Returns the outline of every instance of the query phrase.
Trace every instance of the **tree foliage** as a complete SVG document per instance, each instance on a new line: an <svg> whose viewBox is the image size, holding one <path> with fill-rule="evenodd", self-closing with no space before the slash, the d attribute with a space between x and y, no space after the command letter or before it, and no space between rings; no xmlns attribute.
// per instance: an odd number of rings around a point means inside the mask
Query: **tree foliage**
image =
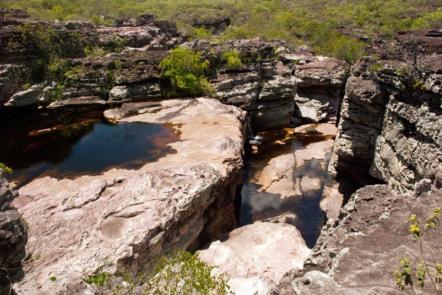
<svg viewBox="0 0 442 295"><path fill-rule="evenodd" d="M169 79L172 85L174 91L173 95L182 95L195 96L205 94L209 94L211 90L210 84L205 76L205 72L209 66L209 61L203 59L200 53L184 47L178 47L171 50L168 56L161 62L160 66L163 72L163 77Z"/></svg>

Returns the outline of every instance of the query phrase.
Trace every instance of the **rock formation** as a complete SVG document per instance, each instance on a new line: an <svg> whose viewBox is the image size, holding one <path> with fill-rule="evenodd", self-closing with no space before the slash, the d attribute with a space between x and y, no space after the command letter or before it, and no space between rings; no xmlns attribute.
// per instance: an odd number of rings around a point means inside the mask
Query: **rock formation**
<svg viewBox="0 0 442 295"><path fill-rule="evenodd" d="M339 124L339 134L336 141L331 171L342 170L354 170L354 165L366 172L370 169L371 175L387 183L389 187L398 193L427 192L436 169L442 165L442 144L440 140L441 120L441 105L442 97L438 86L441 82L439 73L442 68L442 57L439 45L441 37L416 34L400 35L396 43L389 46L385 45L381 48L384 57L379 60L366 59L355 65L346 87L346 92L341 111L341 120Z"/></svg>
<svg viewBox="0 0 442 295"><path fill-rule="evenodd" d="M17 192L11 190L7 181L3 178L1 168L0 171L0 294L9 294L11 291L11 284L22 279L24 274L22 268L22 263L26 255L25 248L27 240L27 227L23 219L17 211L11 204L13 200L17 197Z"/></svg>
<svg viewBox="0 0 442 295"><path fill-rule="evenodd" d="M39 178L20 188L18 198L13 202L29 224L29 237L28 250L30 257L25 279L15 286L18 293L25 294L54 294L78 285L84 278L97 272L104 271L112 273L148 269L156 258L175 249L194 249L203 243L219 237L236 227L235 210L234 206L236 187L241 181L239 173L242 163L244 113L239 109L231 106L226 106L215 100L201 98L163 101L159 104L141 103L107 111L105 116L116 122L139 122L167 124L176 128L181 140L169 145L176 153L169 154L154 162L147 163L139 169L131 170L117 168L106 171L99 175L85 175L74 178L59 179L48 177Z"/></svg>
<svg viewBox="0 0 442 295"><path fill-rule="evenodd" d="M215 266L215 272L227 275L229 279L228 282L234 294L250 294L265 295L274 292L278 292L276 288L285 273L289 271L302 268L303 262L310 252L296 227L282 223L259 222L239 228L231 232L228 239L224 242L219 241L212 243L208 249L198 252L198 256L204 261L210 265Z"/></svg>
<svg viewBox="0 0 442 295"><path fill-rule="evenodd" d="M386 185L368 186L355 193L341 212L339 219L330 220L324 228L318 243L304 265L304 271L287 275L280 287L280 294L317 294L326 288L328 294L403 294L395 284L393 272L399 268L399 262L402 256L416 257L417 249L416 241L408 232L408 219L411 214L416 214L420 220L425 220L435 208L440 207L441 189L441 179L436 179L434 191L417 199L390 193ZM442 241L440 234L434 233L427 236L425 246L425 258L430 264L440 260L439 245ZM424 294L431 294L431 287L427 283Z"/></svg>

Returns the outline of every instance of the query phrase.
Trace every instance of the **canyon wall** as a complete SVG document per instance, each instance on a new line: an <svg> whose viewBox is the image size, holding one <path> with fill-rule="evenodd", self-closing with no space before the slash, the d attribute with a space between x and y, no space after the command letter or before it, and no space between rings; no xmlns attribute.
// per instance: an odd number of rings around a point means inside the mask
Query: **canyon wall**
<svg viewBox="0 0 442 295"><path fill-rule="evenodd" d="M333 159L329 170L333 172L342 171L367 173L369 170L371 175L388 184L389 188L398 193L421 193L430 189L437 168L442 166L442 143L441 139L442 121L442 95L441 91L442 77L442 37L436 34L424 33L410 33L397 36L396 43L377 49L382 54L379 59L365 59L353 66L351 76L347 82L345 95L342 105L338 136L335 145Z"/></svg>

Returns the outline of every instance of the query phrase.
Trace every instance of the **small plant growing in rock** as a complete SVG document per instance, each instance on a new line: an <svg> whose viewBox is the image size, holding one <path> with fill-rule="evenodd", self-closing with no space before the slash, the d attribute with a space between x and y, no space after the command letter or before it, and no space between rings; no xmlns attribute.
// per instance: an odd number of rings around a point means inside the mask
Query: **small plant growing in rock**
<svg viewBox="0 0 442 295"><path fill-rule="evenodd" d="M177 47L179 48L172 49L167 57L161 62L160 66L163 72L163 77L169 79L172 85L174 95L179 95L181 94L191 96L195 96L203 94L210 94L212 91L211 85L205 76L205 72L209 66L209 61L203 59L200 53L183 47Z"/></svg>
<svg viewBox="0 0 442 295"><path fill-rule="evenodd" d="M226 66L228 70L237 70L243 67L243 63L241 59L240 54L237 50L229 50L231 51L227 51L222 54L222 61L225 62Z"/></svg>
<svg viewBox="0 0 442 295"><path fill-rule="evenodd" d="M224 277L212 275L212 268L204 263L195 255L185 251L179 251L174 254L160 259L154 271L150 273L141 273L134 275L130 273L117 277L105 272L100 272L83 279L84 282L94 287L97 294L134 294L159 295L222 295L231 294L229 287Z"/></svg>
<svg viewBox="0 0 442 295"><path fill-rule="evenodd" d="M427 279L431 282L431 285L435 292L435 294L441 294L439 289L442 283L442 263L436 263L435 265L431 265L425 258L424 253L425 253L423 243L425 236L431 231L437 228L441 215L441 208L436 208L426 220L423 227L415 214L411 215L409 219L409 232L416 241L420 261L417 263L413 263L409 257L402 257L400 261L400 268L394 273L396 284L401 290L406 290L407 287L411 289L415 295L418 291L413 288L416 286L422 289L425 287L425 283Z"/></svg>
<svg viewBox="0 0 442 295"><path fill-rule="evenodd" d="M5 163L0 162L0 176L3 173L9 174L13 173L13 169L4 164Z"/></svg>
<svg viewBox="0 0 442 295"><path fill-rule="evenodd" d="M211 272L213 268L201 261L197 256L185 251L181 251L170 257L164 257L159 264L157 269L146 285L146 294L181 294L185 295L196 294L207 295L212 294L220 295L229 294L229 287L224 277L220 276L212 276Z"/></svg>
<svg viewBox="0 0 442 295"><path fill-rule="evenodd" d="M84 49L84 54L88 57L92 57L96 58L98 57L102 57L109 53L109 52L104 49L104 48L97 46L86 46Z"/></svg>
<svg viewBox="0 0 442 295"><path fill-rule="evenodd" d="M99 273L92 275L91 275L84 279L84 282L88 284L97 286L101 287L105 286L111 275L111 274L104 272L99 272Z"/></svg>

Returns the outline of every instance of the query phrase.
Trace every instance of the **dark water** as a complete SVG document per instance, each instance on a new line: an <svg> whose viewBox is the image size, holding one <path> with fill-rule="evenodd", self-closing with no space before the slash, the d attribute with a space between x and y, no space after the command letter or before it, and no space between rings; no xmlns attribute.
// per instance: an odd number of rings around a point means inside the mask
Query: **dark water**
<svg viewBox="0 0 442 295"><path fill-rule="evenodd" d="M264 138L264 142L254 152L250 151L246 161L245 174L246 181L241 192L242 198L240 217L241 226L260 220L272 220L286 213L285 221L297 227L306 242L307 246L311 248L315 245L322 227L326 221L326 217L320 206L325 185L332 185L337 182L328 175L327 168L331 153L327 153L324 158L318 159L313 158L304 162L293 171L293 181L301 193L291 197L283 197L279 194L260 191L262 185L255 183L254 176L268 164L269 160L277 156L289 153L293 153L298 149L308 148L310 144L331 139L330 135L324 135L315 130L299 134L290 133L290 129L286 129L259 134ZM311 191L302 191L301 180L304 176L320 180L323 189ZM360 186L349 178L346 178L338 184L340 193L345 196L354 192Z"/></svg>
<svg viewBox="0 0 442 295"><path fill-rule="evenodd" d="M19 186L23 185L36 178L46 176L50 176L58 178L71 178L87 174L99 174L111 168L137 169L149 161L154 161L163 156L175 152L168 144L179 139L179 135L173 127L159 124L133 123L110 124L101 122L84 122L59 131L46 134L42 132L30 132L26 138L17 139L17 144L6 153L1 153L0 161L13 168L14 172L8 178Z"/></svg>

